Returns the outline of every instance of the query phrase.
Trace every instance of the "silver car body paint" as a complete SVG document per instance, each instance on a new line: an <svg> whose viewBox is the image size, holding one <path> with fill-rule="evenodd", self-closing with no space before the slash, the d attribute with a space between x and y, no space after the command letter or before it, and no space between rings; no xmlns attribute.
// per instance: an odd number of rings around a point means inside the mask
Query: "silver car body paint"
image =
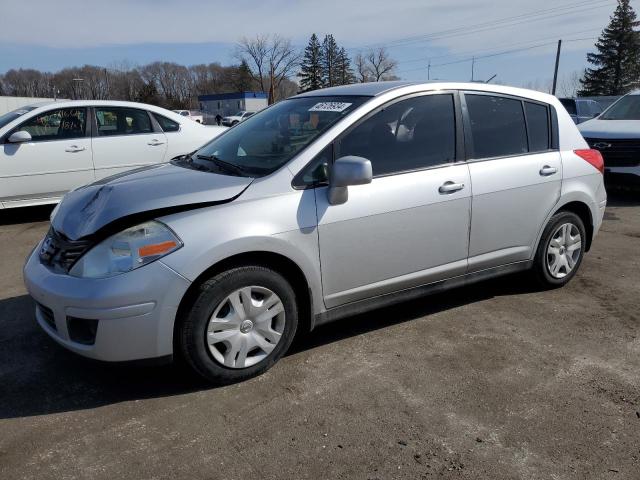
<svg viewBox="0 0 640 480"><path fill-rule="evenodd" d="M556 98L539 92L483 84L383 82L327 89L302 95L372 95L371 99L341 119L283 167L268 176L255 179L220 176L204 172L186 171L181 186L166 192L158 191L154 171L138 172L113 183L114 192L103 207L119 211L96 220L78 218L69 226L64 218L78 209L63 202L54 223L78 236L89 235L118 216L158 209L173 204L223 201L227 202L158 217L176 233L185 246L152 264L114 277L94 280L74 278L50 271L39 262L37 248L25 265L25 282L34 299L54 311L58 332L54 332L39 318L44 329L59 342L81 354L107 360L139 359L173 354L172 335L176 308L189 285L201 278L212 265L240 254L268 252L288 259L302 271L311 295L313 314L321 316L363 300L506 265L527 264L533 257L544 226L553 213L569 202L582 202L590 208L595 235L601 223L606 197L601 174L572 151L588 147L569 116ZM328 205L325 187L295 190L291 180L332 141L363 116L395 98L420 92L434 92L478 90L529 98L555 106L558 120L559 151L457 163L411 172L374 178L371 184L349 187L349 201L340 205ZM96 309L101 320L95 347L76 345L65 336L64 318L79 309ZM103 339L103 331L126 333L127 339L110 352ZM438 187L449 181L465 185L461 190L442 196ZM553 175L541 176L538 171L546 166L558 169ZM180 178L180 173L168 173L166 178ZM140 314L151 303L155 307ZM82 227L73 231L75 221Z"/></svg>
<svg viewBox="0 0 640 480"><path fill-rule="evenodd" d="M168 164L160 164L119 174L69 192L59 206L55 216L52 221L52 226L59 232L73 240L92 234L114 221L130 215L153 210L160 210L185 205L226 201L240 194L251 182L251 178L228 176L201 172Z"/></svg>

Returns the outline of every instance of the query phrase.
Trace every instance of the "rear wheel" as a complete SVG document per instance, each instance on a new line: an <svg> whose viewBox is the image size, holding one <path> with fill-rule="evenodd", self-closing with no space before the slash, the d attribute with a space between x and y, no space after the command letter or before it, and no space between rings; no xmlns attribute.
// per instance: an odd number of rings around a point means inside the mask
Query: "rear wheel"
<svg viewBox="0 0 640 480"><path fill-rule="evenodd" d="M586 234L584 224L578 215L572 212L562 211L555 214L546 226L537 250L533 268L538 281L544 286L550 288L562 286L569 282L576 273L583 259L586 242Z"/></svg>
<svg viewBox="0 0 640 480"><path fill-rule="evenodd" d="M244 380L264 372L285 354L295 335L298 318L294 292L289 284L279 273L261 266L247 266L232 269L214 276L200 287L200 292L180 325L179 340L182 353L194 370L211 382L223 384Z"/></svg>

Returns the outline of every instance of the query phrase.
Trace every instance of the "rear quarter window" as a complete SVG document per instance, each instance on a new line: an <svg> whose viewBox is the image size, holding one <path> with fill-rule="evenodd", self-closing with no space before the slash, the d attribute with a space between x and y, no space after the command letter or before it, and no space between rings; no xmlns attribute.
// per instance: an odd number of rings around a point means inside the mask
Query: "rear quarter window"
<svg viewBox="0 0 640 480"><path fill-rule="evenodd" d="M156 113L152 113L154 117L164 132L177 132L180 128L180 124L162 115Z"/></svg>
<svg viewBox="0 0 640 480"><path fill-rule="evenodd" d="M540 104L529 102L524 102L527 124L529 143L529 152L539 152L548 150L550 147L550 134L549 111L547 106Z"/></svg>

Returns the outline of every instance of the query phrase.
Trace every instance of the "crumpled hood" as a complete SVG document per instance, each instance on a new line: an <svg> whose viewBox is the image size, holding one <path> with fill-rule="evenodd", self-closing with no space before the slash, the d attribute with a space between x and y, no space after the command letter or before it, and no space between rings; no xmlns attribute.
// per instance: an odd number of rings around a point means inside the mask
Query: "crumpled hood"
<svg viewBox="0 0 640 480"><path fill-rule="evenodd" d="M605 120L593 119L578 125L578 128L583 137L592 138L631 139L640 138L640 120Z"/></svg>
<svg viewBox="0 0 640 480"><path fill-rule="evenodd" d="M252 178L221 175L189 169L170 164L159 164L122 173L72 191L65 195L58 207L52 222L53 228L71 240L76 240L93 234L113 222L145 212L162 214L230 201L242 193L253 182Z"/></svg>

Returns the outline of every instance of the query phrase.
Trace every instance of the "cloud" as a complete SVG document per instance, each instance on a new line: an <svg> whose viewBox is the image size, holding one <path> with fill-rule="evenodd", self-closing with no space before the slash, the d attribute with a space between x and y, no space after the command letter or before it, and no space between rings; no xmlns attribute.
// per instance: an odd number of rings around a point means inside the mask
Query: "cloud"
<svg viewBox="0 0 640 480"><path fill-rule="evenodd" d="M615 1L544 0L520 2L509 0L313 0L236 0L230 1L180 0L97 1L91 0L30 0L6 5L2 9L2 24L0 30L0 42L22 45L37 45L66 48L147 43L184 43L217 42L235 43L241 36L251 36L257 33L276 33L293 38L296 43L305 43L310 33L333 33L340 43L354 47L374 43L385 43L403 38L492 21L496 19L581 3L567 15L544 18L539 21L528 21L524 16L522 24L488 29L468 35L459 35L433 39L431 45L454 50L488 46L547 35L557 37L567 32L592 29L596 32L603 27L614 7ZM606 7L586 10L590 5Z"/></svg>

